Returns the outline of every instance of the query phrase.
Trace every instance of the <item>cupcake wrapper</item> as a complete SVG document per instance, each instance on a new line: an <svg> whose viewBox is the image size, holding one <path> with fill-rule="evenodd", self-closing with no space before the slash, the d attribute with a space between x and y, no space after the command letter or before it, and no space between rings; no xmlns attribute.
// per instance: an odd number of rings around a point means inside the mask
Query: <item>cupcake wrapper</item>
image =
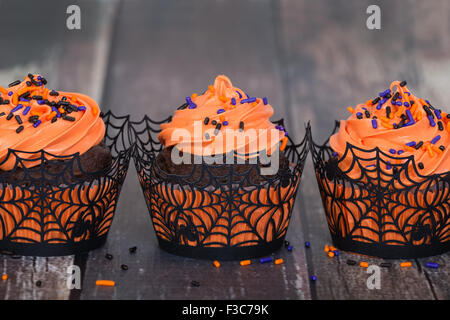
<svg viewBox="0 0 450 320"><path fill-rule="evenodd" d="M349 144L343 158L335 159L327 141L324 145L315 144L310 133L309 139L317 179L331 236L336 247L343 250L385 258L415 258L435 255L450 251L450 173L421 176L413 173L419 172L412 156L404 158L400 161L378 149L370 150L363 150ZM367 163L379 163L376 167L367 168ZM391 167L387 169L385 165L388 161ZM334 131L338 129L338 122Z"/></svg>
<svg viewBox="0 0 450 320"><path fill-rule="evenodd" d="M249 183L251 174L255 177L256 166L243 173L237 173L231 168L227 179L216 177L206 165L196 165L211 184L203 187L191 182L190 177L167 174L162 180L158 174L160 170L156 162L156 156L161 147L156 141L158 130L151 127L158 123L146 118L142 121L132 125L136 134L136 150L134 157L137 171L160 247L169 252L179 255L204 259L233 260L257 257L269 254L279 248L283 243L288 227L305 160L308 152L306 136L299 145L290 145L285 149L292 166L284 174L261 180L265 182L255 184ZM138 130L144 126L145 130Z"/></svg>
<svg viewBox="0 0 450 320"><path fill-rule="evenodd" d="M21 255L42 256L55 256L76 254L96 248L104 244L114 215L121 187L126 175L133 148L129 134L128 117L117 117L109 112L104 115L106 129L105 142L111 150L113 157L112 165L105 172L85 173L80 166L79 155L60 157L42 151L36 152L24 152L11 150L5 161L13 160L16 164L15 169L0 176L0 250ZM21 168L27 183L8 181L7 176L18 169L24 153L29 159L30 154L35 155L32 160L40 164L31 168ZM44 163L51 163L60 168L58 174L48 172ZM32 178L31 174L37 170L42 172L41 179ZM78 173L76 168L81 168L82 178Z"/></svg>

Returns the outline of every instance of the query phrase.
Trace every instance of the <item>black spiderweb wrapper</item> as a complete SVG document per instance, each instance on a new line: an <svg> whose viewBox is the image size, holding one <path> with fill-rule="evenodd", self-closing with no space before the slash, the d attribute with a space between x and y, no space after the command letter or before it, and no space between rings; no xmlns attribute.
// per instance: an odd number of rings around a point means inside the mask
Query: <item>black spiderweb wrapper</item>
<svg viewBox="0 0 450 320"><path fill-rule="evenodd" d="M158 154L163 148L157 138L161 123L168 122L171 118L158 122L146 117L143 120L132 124L136 142L134 157L136 168L160 247L169 252L179 255L203 259L234 260L257 257L269 254L279 248L283 243L288 227L305 160L309 149L306 136L300 144L294 144L291 138L284 152L290 163L285 170L279 169L276 175L268 176L262 175L257 164L252 165L243 170L237 170L238 165L217 165L193 164L192 173L185 175L168 174L161 169L157 161Z"/></svg>
<svg viewBox="0 0 450 320"><path fill-rule="evenodd" d="M126 175L134 144L131 141L129 133L129 117L117 117L108 111L103 117L106 127L104 142L110 149L112 154L112 164L103 171L93 173L84 171L78 153L71 156L55 156L44 151L30 152L10 150L4 161L15 161L14 169L0 174L0 250L21 255L42 256L55 256L76 254L94 249L104 244L114 215L121 187ZM18 173L22 174L20 180L12 180L11 176ZM28 168L23 167L24 162L32 163L32 167Z"/></svg>
<svg viewBox="0 0 450 320"><path fill-rule="evenodd" d="M347 143L345 154L338 159L329 145L329 139L322 145L315 144L310 133L309 140L317 179L332 239L335 246L343 250L385 258L415 258L436 255L450 250L450 172L426 176L422 176L413 156L403 157L393 157L377 148L370 150L365 150ZM340 125L337 121L333 134L337 131Z"/></svg>

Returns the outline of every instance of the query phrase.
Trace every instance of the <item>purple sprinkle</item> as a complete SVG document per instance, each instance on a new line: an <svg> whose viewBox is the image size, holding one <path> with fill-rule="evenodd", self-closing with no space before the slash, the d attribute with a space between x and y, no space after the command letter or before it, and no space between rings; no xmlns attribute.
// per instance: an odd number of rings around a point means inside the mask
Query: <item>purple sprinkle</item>
<svg viewBox="0 0 450 320"><path fill-rule="evenodd" d="M44 100L39 100L36 102L40 105L44 104Z"/></svg>
<svg viewBox="0 0 450 320"><path fill-rule="evenodd" d="M231 103L232 105L236 105L236 100L233 96L233 98L231 98Z"/></svg>
<svg viewBox="0 0 450 320"><path fill-rule="evenodd" d="M396 150L394 149L389 149L389 152L392 154L396 154Z"/></svg>
<svg viewBox="0 0 450 320"><path fill-rule="evenodd" d="M38 76L37 79L40 80L42 79L41 76Z"/></svg>
<svg viewBox="0 0 450 320"><path fill-rule="evenodd" d="M372 125L374 129L377 129L378 126L377 121L378 120L374 119L372 121Z"/></svg>
<svg viewBox="0 0 450 320"><path fill-rule="evenodd" d="M436 137L431 140L431 144L434 144L442 138L440 137L442 136L438 135Z"/></svg>
<svg viewBox="0 0 450 320"><path fill-rule="evenodd" d="M77 106L78 111L85 111L86 109L86 107L84 106L79 106L78 108Z"/></svg>
<svg viewBox="0 0 450 320"><path fill-rule="evenodd" d="M268 104L268 100L267 97L263 97L263 104L266 105Z"/></svg>
<svg viewBox="0 0 450 320"><path fill-rule="evenodd" d="M333 157L337 157L338 155L337 151L336 153L335 151L333 154Z"/></svg>
<svg viewBox="0 0 450 320"><path fill-rule="evenodd" d="M23 98L19 98L19 101L24 102L30 102L30 100Z"/></svg>
<svg viewBox="0 0 450 320"><path fill-rule="evenodd" d="M388 161L386 167L387 170L390 170L392 167L391 163Z"/></svg>
<svg viewBox="0 0 450 320"><path fill-rule="evenodd" d="M400 155L404 153L404 151L403 150L399 150L397 153L399 154L397 155Z"/></svg>
<svg viewBox="0 0 450 320"><path fill-rule="evenodd" d="M408 102L404 102L404 104L402 104L406 107L409 107L410 106Z"/></svg>
<svg viewBox="0 0 450 320"><path fill-rule="evenodd" d="M254 97L252 98L242 99L241 102L241 104L246 103L251 103L256 101L256 98Z"/></svg>
<svg viewBox="0 0 450 320"><path fill-rule="evenodd" d="M434 112L438 120L439 119L440 120L441 118L442 120L442 118L441 114L439 110L435 109Z"/></svg>
<svg viewBox="0 0 450 320"><path fill-rule="evenodd" d="M412 141L405 144L410 147L414 147L416 144L416 142L414 141Z"/></svg>
<svg viewBox="0 0 450 320"><path fill-rule="evenodd" d="M397 101L395 104L398 106L402 106L402 102L401 101Z"/></svg>
<svg viewBox="0 0 450 320"><path fill-rule="evenodd" d="M229 124L228 121L223 121L222 125L223 124L225 126L227 126Z"/></svg>
<svg viewBox="0 0 450 320"><path fill-rule="evenodd" d="M384 97L390 93L391 91L392 90L388 89L384 91L379 94L379 96Z"/></svg>
<svg viewBox="0 0 450 320"><path fill-rule="evenodd" d="M56 107L52 106L52 108L51 108L53 112L54 112L58 113L58 109Z"/></svg>
<svg viewBox="0 0 450 320"><path fill-rule="evenodd" d="M41 120L37 120L33 125L34 128L36 128L41 124Z"/></svg>
<svg viewBox="0 0 450 320"><path fill-rule="evenodd" d="M373 164L369 165L367 165L366 168L375 167L377 167Z"/></svg>
<svg viewBox="0 0 450 320"><path fill-rule="evenodd" d="M406 113L410 121L414 121L413 115L412 114L410 110L406 110Z"/></svg>
<svg viewBox="0 0 450 320"><path fill-rule="evenodd" d="M16 107L11 110L11 113L13 113L21 109L23 106L22 104L18 104Z"/></svg>
<svg viewBox="0 0 450 320"><path fill-rule="evenodd" d="M405 95L406 93L409 97L410 95L410 93L409 92L405 92Z"/></svg>
<svg viewBox="0 0 450 320"><path fill-rule="evenodd" d="M356 115L357 117L361 117L364 115L360 112L357 112Z"/></svg>
<svg viewBox="0 0 450 320"><path fill-rule="evenodd" d="M436 124L432 116L430 115L429 114L428 118L431 126L434 127L436 126Z"/></svg>
<svg viewBox="0 0 450 320"><path fill-rule="evenodd" d="M430 104L429 100L425 100L428 105L430 105Z"/></svg>
<svg viewBox="0 0 450 320"><path fill-rule="evenodd" d="M288 132L286 130L285 132L285 136L288 136Z"/></svg>
<svg viewBox="0 0 450 320"><path fill-rule="evenodd" d="M8 94L8 96L12 96L13 92L11 91L9 91Z"/></svg>
<svg viewBox="0 0 450 320"><path fill-rule="evenodd" d="M378 110L379 110L383 107L382 106L381 102L379 102L376 108Z"/></svg>
<svg viewBox="0 0 450 320"><path fill-rule="evenodd" d="M220 114L225 112L225 109L219 109L217 112L217 114Z"/></svg>
<svg viewBox="0 0 450 320"><path fill-rule="evenodd" d="M236 92L238 93L240 100L242 97L242 96L239 91L236 90Z"/></svg>
<svg viewBox="0 0 450 320"><path fill-rule="evenodd" d="M27 115L31 109L30 105L29 107L28 105L24 110L22 114L25 115Z"/></svg>

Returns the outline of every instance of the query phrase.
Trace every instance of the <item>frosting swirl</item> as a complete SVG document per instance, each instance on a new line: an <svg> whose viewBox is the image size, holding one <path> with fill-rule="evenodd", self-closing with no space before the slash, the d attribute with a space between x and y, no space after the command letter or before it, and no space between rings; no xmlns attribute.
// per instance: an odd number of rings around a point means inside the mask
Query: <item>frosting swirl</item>
<svg viewBox="0 0 450 320"><path fill-rule="evenodd" d="M197 155L212 155L223 154L233 151L239 156L248 157L254 156L265 149L269 155L280 141L287 142L287 134L282 127L275 125L269 120L274 111L271 105L267 103L267 99L249 97L240 89L233 86L229 78L223 75L219 75L205 93L201 95L194 94L186 99L186 103L176 110L170 122L161 125L162 130L158 137L161 143L166 147L175 146L181 151Z"/></svg>
<svg viewBox="0 0 450 320"><path fill-rule="evenodd" d="M0 87L0 163L0 169L5 171L13 169L15 160L13 159L3 162L8 153L8 149L30 152L42 150L58 156L69 156L76 153L82 154L101 142L105 134L105 125L100 116L100 110L96 102L89 97L82 94L49 90L44 86L47 82L44 77L30 74L22 82L18 81L12 83L8 89ZM36 156L32 154L20 154L24 158L31 158ZM37 165L35 162L24 162L25 166Z"/></svg>
<svg viewBox="0 0 450 320"><path fill-rule="evenodd" d="M386 91L380 93L377 98L358 105L353 110L352 106L347 109L353 114L347 119L341 121L339 131L330 138L330 145L340 158L346 150L347 143L366 150L377 148L390 155L397 158L396 163L402 163L405 157L413 155L420 174L423 176L448 172L450 168L449 146L450 140L450 120L448 114L434 107L426 100L420 99L411 94L406 85L405 81L394 81ZM341 159L340 166L348 168L352 160L352 156L347 154L346 159ZM412 169L409 175L416 176ZM386 169L390 169L388 164Z"/></svg>

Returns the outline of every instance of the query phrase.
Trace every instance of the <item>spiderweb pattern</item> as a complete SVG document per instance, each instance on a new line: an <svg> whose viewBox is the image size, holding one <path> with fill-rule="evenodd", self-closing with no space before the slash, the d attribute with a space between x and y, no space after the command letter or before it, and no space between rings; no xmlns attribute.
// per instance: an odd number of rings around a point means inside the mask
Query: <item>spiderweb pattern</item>
<svg viewBox="0 0 450 320"><path fill-rule="evenodd" d="M57 156L44 151L24 152L10 149L5 161L14 161L15 165L12 170L0 175L0 249L26 255L63 255L91 249L103 243L112 221L121 187L126 175L132 151L132 142L129 136L129 117L117 117L109 112L104 115L106 127L105 143L111 150L113 157L112 165L105 171L92 173L85 172L81 165L79 154L68 156ZM18 172L22 178L16 181L9 178ZM28 168L24 167L25 162L31 162L34 167ZM49 166L54 170L48 170Z"/></svg>
<svg viewBox="0 0 450 320"><path fill-rule="evenodd" d="M315 144L310 133L310 143L318 184L326 214L328 225L334 242L343 249L379 256L391 258L427 256L444 252L450 249L450 173L438 174L427 176L420 175L413 156L398 158L385 153L378 148L367 150L348 144L344 155L338 159L334 157L333 151L329 145L329 139L322 145ZM340 123L336 123L333 133L338 129Z"/></svg>
<svg viewBox="0 0 450 320"><path fill-rule="evenodd" d="M162 174L155 157L162 148L156 137L160 131L159 125L171 119L158 122L146 117L142 121L131 124L137 141L134 156L137 171L157 237L161 240L177 245L200 248L234 248L238 247L263 246L284 238L288 227L303 167L308 152L306 136L300 144L294 145L291 140L284 152L293 165L287 170L279 170L277 174L272 176L261 175L259 167L254 165L244 172L235 170L235 166L227 166L226 174L219 176L213 172L215 168L220 168L226 165L194 165L193 173L184 176L172 174ZM255 177L259 177L259 182L255 183Z"/></svg>

